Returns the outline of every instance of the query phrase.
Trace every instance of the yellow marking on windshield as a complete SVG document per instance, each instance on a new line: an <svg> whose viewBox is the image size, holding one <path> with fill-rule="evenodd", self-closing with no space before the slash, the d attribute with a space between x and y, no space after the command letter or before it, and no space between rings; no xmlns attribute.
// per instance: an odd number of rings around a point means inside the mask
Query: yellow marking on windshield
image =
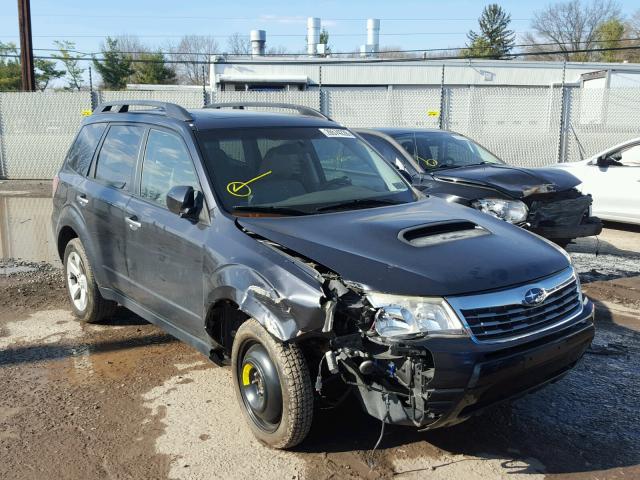
<svg viewBox="0 0 640 480"><path fill-rule="evenodd" d="M251 195L252 191L249 184L266 176L272 173L270 169L269 171L259 175L245 182L236 181L228 183L227 188L227 192L234 196L239 197L247 197Z"/></svg>
<svg viewBox="0 0 640 480"><path fill-rule="evenodd" d="M438 165L438 161L434 159L425 159L421 157L418 156L418 160L421 161L429 167L435 167Z"/></svg>

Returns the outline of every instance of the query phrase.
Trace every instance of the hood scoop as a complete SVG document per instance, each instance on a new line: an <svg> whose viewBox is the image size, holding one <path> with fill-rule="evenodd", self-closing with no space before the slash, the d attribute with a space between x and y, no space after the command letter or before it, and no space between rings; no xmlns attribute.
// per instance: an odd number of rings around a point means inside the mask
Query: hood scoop
<svg viewBox="0 0 640 480"><path fill-rule="evenodd" d="M419 225L401 230L398 235L398 239L403 242L415 247L425 247L458 240L473 238L490 234L488 230L468 220L453 220L451 221L437 222L424 225Z"/></svg>

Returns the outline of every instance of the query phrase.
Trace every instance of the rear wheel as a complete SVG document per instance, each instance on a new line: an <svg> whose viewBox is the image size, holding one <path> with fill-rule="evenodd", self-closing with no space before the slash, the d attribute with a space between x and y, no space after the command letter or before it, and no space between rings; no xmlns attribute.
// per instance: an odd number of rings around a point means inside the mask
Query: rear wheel
<svg viewBox="0 0 640 480"><path fill-rule="evenodd" d="M105 300L100 293L94 277L93 272L82 243L78 238L74 238L66 245L64 256L64 271L69 298L74 315L81 321L87 323L98 323L113 314L117 306L115 302Z"/></svg>
<svg viewBox="0 0 640 480"><path fill-rule="evenodd" d="M302 442L310 430L313 413L313 394L310 376L305 359L298 345L282 343L275 339L254 319L250 319L241 325L236 334L232 354L232 369L236 394L245 418L255 436L262 442L274 448L290 448Z"/></svg>

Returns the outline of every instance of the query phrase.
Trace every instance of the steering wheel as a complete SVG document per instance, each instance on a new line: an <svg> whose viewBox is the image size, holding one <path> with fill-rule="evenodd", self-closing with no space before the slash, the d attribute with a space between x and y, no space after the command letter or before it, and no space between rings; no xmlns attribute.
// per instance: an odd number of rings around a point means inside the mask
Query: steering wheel
<svg viewBox="0 0 640 480"><path fill-rule="evenodd" d="M352 185L352 182L350 178L346 176L342 176L326 181L323 186L329 189L334 189L339 188L344 186L348 186Z"/></svg>

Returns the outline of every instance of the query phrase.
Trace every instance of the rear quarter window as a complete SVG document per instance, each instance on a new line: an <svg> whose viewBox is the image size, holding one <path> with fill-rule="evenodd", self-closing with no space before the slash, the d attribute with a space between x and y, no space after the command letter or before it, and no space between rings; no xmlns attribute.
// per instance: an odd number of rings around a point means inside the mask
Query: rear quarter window
<svg viewBox="0 0 640 480"><path fill-rule="evenodd" d="M84 176L88 171L97 146L106 128L106 123L96 123L83 126L70 149L67 155L66 162L67 167Z"/></svg>

